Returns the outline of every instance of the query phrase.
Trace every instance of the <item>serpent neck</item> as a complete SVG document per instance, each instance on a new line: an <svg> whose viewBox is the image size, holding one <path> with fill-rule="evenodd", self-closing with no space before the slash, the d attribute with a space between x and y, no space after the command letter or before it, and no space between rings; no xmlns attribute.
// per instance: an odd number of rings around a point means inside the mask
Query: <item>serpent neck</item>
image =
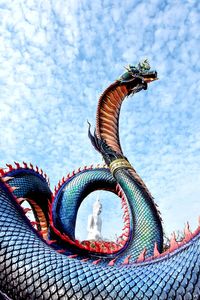
<svg viewBox="0 0 200 300"><path fill-rule="evenodd" d="M125 158L121 148L119 136L119 118L121 105L125 97L132 93L133 85L130 91L128 86L117 81L116 81L105 90L99 100L96 119L96 134L97 138L104 142L108 147L107 155L110 169L123 191L129 207L131 218L132 216L131 225L131 229L128 247L124 254L132 255L133 259L145 248L148 250L148 255L152 255L155 243L157 243L159 250L162 251L163 239L163 234L161 220L152 196L151 195L143 181L131 165ZM100 150L103 156L105 155ZM118 155L113 155L114 152Z"/></svg>
<svg viewBox="0 0 200 300"><path fill-rule="evenodd" d="M119 138L119 117L122 101L123 103L124 98L128 95L128 91L127 87L123 84L120 85L118 81L116 81L108 87L100 97L97 109L96 120L96 134L98 138L105 141L108 146L113 150L118 153L122 155L122 151Z"/></svg>

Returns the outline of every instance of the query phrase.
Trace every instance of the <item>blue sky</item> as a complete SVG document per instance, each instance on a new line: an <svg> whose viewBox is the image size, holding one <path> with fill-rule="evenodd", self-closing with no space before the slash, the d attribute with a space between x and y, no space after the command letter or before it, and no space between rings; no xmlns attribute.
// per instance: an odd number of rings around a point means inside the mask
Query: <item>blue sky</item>
<svg viewBox="0 0 200 300"><path fill-rule="evenodd" d="M0 162L2 168L7 163L27 161L39 166L49 175L52 188L62 176L82 166L102 162L101 157L93 149L87 137L87 119L94 127L97 102L101 92L123 72L123 66L136 63L147 56L153 68L157 70L160 80L151 84L148 89L127 100L123 105L120 122L121 143L125 154L146 183L159 206L162 216L165 229L168 235L174 230L182 229L186 221L190 221L193 230L197 224L197 218L199 214L200 182L200 138L199 73L200 1L164 1L160 0L138 1L65 0L55 1L0 1L0 92L1 96L0 115ZM111 236L118 232L121 214L119 200L102 193L105 219L103 233ZM80 216L81 221L90 212L92 200L87 200ZM84 236L83 226L79 226L77 235ZM108 211L112 211L112 217L108 216ZM91 196L96 199L96 195Z"/></svg>

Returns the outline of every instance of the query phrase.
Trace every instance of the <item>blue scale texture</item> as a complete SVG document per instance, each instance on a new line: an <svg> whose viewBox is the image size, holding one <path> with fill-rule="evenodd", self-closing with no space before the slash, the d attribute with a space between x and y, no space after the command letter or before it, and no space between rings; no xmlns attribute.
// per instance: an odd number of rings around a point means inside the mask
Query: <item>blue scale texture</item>
<svg viewBox="0 0 200 300"><path fill-rule="evenodd" d="M199 234L179 250L162 258L147 262L141 263L133 263L126 265L121 264L112 266L108 266L105 262L94 265L91 260L87 262L83 262L78 258L69 258L62 254L57 253L53 248L46 244L32 227L26 218L21 208L16 202L12 194L4 183L0 181L0 288L2 293L6 293L10 299L80 299L169 299L199 299L200 295L200 236ZM20 196L20 189L15 191Z"/></svg>

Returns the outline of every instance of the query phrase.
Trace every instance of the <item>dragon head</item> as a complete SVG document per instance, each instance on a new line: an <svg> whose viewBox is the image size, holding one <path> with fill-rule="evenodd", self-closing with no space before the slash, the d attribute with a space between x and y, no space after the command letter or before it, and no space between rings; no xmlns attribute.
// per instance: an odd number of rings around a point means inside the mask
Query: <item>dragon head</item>
<svg viewBox="0 0 200 300"><path fill-rule="evenodd" d="M147 59L143 59L137 66L128 65L126 68L125 66L126 72L121 75L118 79L121 83L126 83L131 86L132 84L130 83L135 83L136 80L140 86L140 88L138 85L138 90L145 89L147 88L147 84L158 79L157 76L157 72L152 70L151 69L150 65ZM137 90L134 89L134 92L137 92Z"/></svg>

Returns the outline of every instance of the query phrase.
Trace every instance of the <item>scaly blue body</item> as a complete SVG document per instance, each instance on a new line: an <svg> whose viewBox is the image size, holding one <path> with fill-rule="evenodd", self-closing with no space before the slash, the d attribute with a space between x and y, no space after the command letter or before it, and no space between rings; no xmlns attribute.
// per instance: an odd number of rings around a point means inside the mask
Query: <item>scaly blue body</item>
<svg viewBox="0 0 200 300"><path fill-rule="evenodd" d="M8 164L8 170L0 169L0 299L32 300L47 299L57 300L72 299L149 299L155 300L174 299L200 299L200 226L193 234L186 227L184 239L178 243L173 236L169 249L160 254L163 247L163 231L160 217L153 199L146 186L123 154L120 145L118 131L118 122L121 103L126 96L147 88L147 83L157 79L157 73L150 70L150 64L146 61L135 67L128 66L128 71L109 87L100 98L97 110L97 122L95 135L88 134L95 148L102 154L108 167L86 168L77 171L63 179L58 185L53 196L43 173L26 164L22 168L17 162L15 168ZM88 194L97 189L108 190L121 196L124 212L124 230L117 243L95 242L88 241L81 243L75 239L75 226L78 208L83 200ZM21 205L25 199L29 202L34 213L36 222L31 223L26 216Z"/></svg>
<svg viewBox="0 0 200 300"><path fill-rule="evenodd" d="M82 262L78 259L69 258L56 252L48 245L42 239L32 227L29 221L24 217L22 209L18 206L13 196L4 183L1 183L0 188L1 195L0 200L0 276L0 284L2 292L6 292L11 299L81 299L183 299L179 296L188 296L184 299L197 299L200 294L200 278L199 274L200 270L200 232L192 239L178 250L162 257L148 262L116 266L95 265L90 262Z"/></svg>

